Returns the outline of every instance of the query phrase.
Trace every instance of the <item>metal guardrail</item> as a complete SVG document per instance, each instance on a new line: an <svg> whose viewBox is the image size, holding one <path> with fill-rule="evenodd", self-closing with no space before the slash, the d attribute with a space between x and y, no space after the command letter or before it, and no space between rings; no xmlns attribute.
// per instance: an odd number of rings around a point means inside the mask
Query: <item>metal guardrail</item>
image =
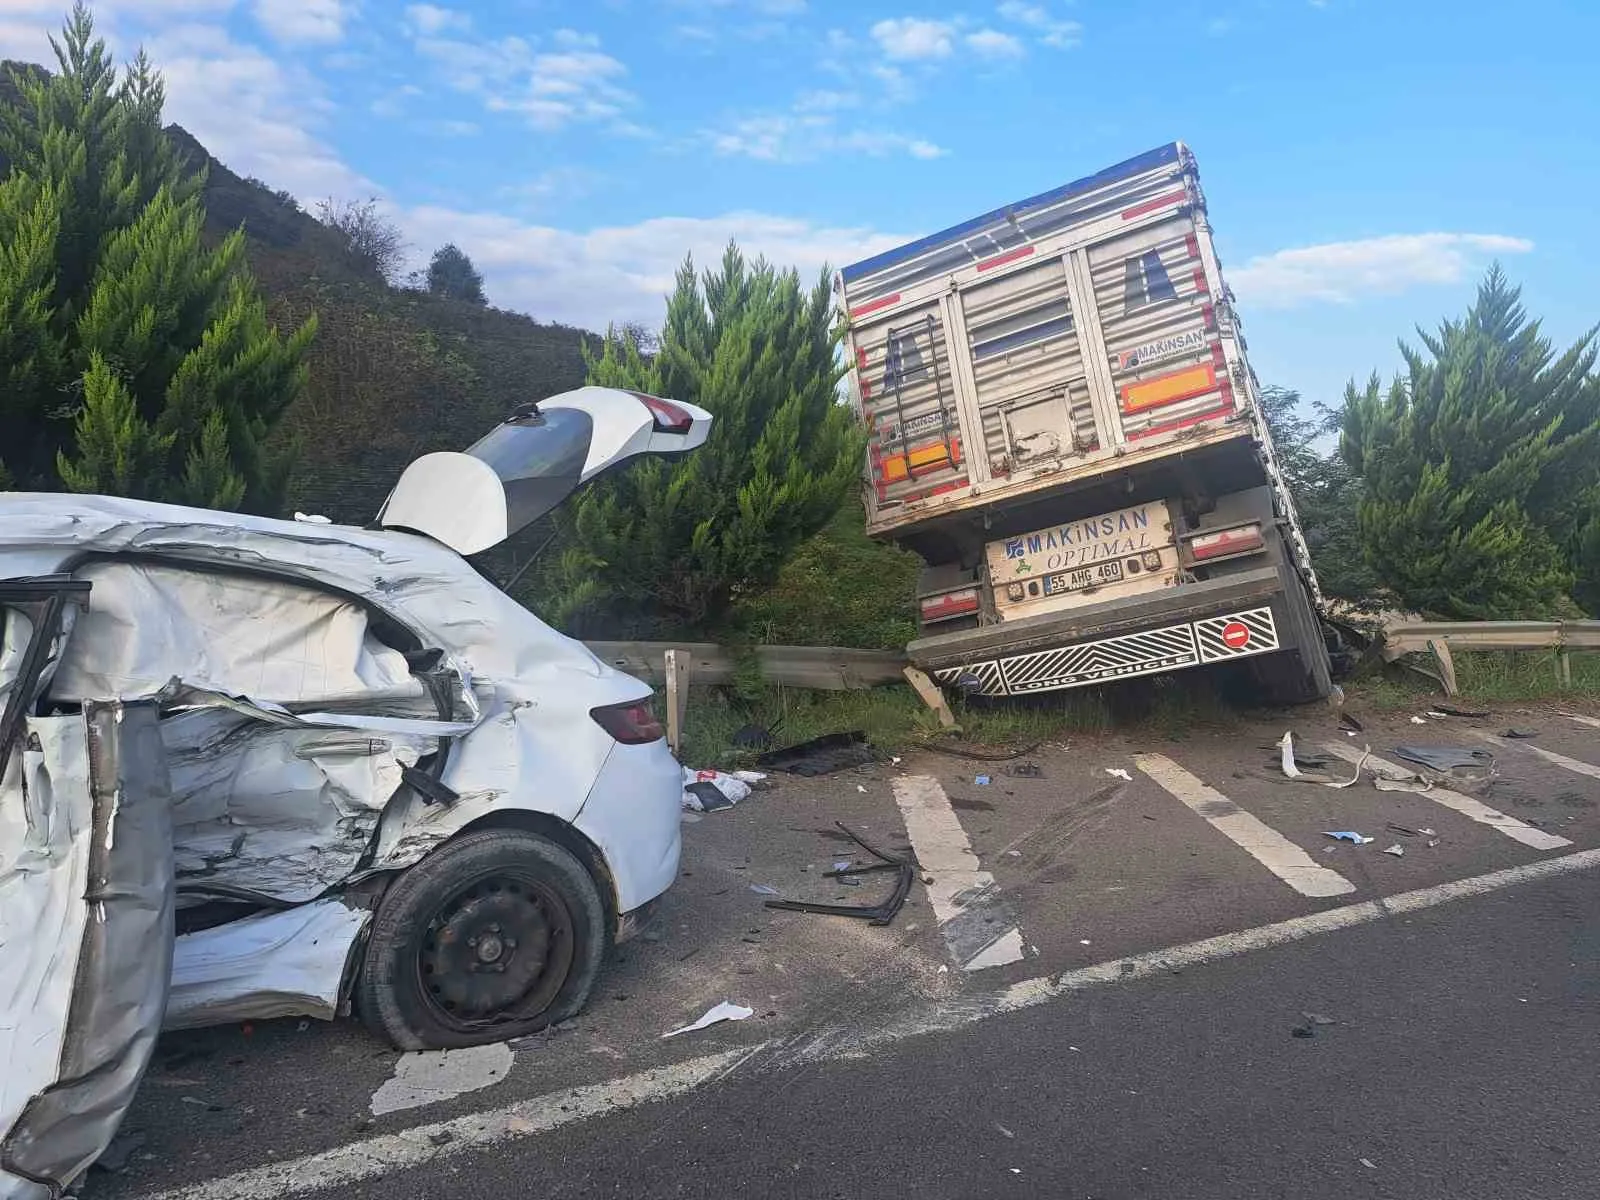
<svg viewBox="0 0 1600 1200"><path fill-rule="evenodd" d="M754 649L765 680L790 686L831 690L850 690L905 680L904 671L908 661L903 652L827 647L762 645ZM730 683L735 677L736 659L726 648L712 643L669 642L586 642L597 658L659 686L666 682L666 651L686 651L693 663L693 678L697 683Z"/></svg>
<svg viewBox="0 0 1600 1200"><path fill-rule="evenodd" d="M1571 666L1568 652L1573 649L1600 649L1600 620L1571 621L1402 622L1389 625L1383 631L1383 659L1392 662L1408 653L1423 652L1432 653L1439 667L1439 680L1448 695L1457 695L1457 684L1451 651L1522 651L1556 649L1558 678L1563 685L1571 684Z"/></svg>

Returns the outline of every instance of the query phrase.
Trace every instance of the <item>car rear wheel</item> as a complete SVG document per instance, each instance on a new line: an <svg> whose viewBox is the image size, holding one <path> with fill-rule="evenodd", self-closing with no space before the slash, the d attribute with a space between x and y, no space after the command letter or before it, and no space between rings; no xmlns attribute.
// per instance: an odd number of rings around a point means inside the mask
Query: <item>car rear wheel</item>
<svg viewBox="0 0 1600 1200"><path fill-rule="evenodd" d="M606 918L598 890L584 866L568 851L539 836L519 830L494 829L465 834L444 845L400 876L380 902L356 986L356 1005L368 1026L403 1050L454 1048L501 1041L535 1032L580 1012L594 986L604 957Z"/></svg>

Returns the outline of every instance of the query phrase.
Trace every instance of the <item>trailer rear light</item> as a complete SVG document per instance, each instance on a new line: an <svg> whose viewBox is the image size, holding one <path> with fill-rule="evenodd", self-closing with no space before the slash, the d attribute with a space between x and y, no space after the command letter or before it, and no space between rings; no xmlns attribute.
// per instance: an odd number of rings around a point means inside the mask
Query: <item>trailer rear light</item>
<svg viewBox="0 0 1600 1200"><path fill-rule="evenodd" d="M921 616L923 623L932 623L966 615L977 614L980 604L978 588L974 586L958 590L922 597L919 602Z"/></svg>
<svg viewBox="0 0 1600 1200"><path fill-rule="evenodd" d="M1190 540L1191 553L1196 560L1205 561L1259 551L1265 546L1260 523L1247 525L1198 536Z"/></svg>
<svg viewBox="0 0 1600 1200"><path fill-rule="evenodd" d="M693 417L682 408L670 401L639 392L631 393L650 411L654 419L655 432L685 434L691 431L693 424Z"/></svg>
<svg viewBox="0 0 1600 1200"><path fill-rule="evenodd" d="M1145 551L1142 555L1143 566L1148 571L1160 571L1162 564L1161 557L1159 551Z"/></svg>
<svg viewBox="0 0 1600 1200"><path fill-rule="evenodd" d="M589 715L617 742L628 745L640 745L660 740L665 736L663 728L647 699L593 708Z"/></svg>

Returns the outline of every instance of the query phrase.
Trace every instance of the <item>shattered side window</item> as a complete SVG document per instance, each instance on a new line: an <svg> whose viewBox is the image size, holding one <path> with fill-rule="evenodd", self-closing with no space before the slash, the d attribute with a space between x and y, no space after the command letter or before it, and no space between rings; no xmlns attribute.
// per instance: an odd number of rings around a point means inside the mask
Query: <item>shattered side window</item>
<svg viewBox="0 0 1600 1200"><path fill-rule="evenodd" d="M79 606L87 600L89 584L62 578L0 581L0 768L8 762L30 711L50 683Z"/></svg>

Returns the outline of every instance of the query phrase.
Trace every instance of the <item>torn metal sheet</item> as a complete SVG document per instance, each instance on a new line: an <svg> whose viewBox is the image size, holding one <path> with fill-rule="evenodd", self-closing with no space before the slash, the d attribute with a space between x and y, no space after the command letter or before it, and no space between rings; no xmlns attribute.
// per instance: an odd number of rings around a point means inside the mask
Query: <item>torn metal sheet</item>
<svg viewBox="0 0 1600 1200"><path fill-rule="evenodd" d="M373 913L330 899L275 913L255 916L177 937L172 969L172 984L163 1027L170 1030L298 1015L330 1020L337 1015L354 948L370 921Z"/></svg>
<svg viewBox="0 0 1600 1200"><path fill-rule="evenodd" d="M22 746L0 768L0 1025L0 1199L16 1200L63 1194L110 1145L148 1064L166 1005L173 941L170 799L155 705L90 704L78 715L30 719Z"/></svg>

